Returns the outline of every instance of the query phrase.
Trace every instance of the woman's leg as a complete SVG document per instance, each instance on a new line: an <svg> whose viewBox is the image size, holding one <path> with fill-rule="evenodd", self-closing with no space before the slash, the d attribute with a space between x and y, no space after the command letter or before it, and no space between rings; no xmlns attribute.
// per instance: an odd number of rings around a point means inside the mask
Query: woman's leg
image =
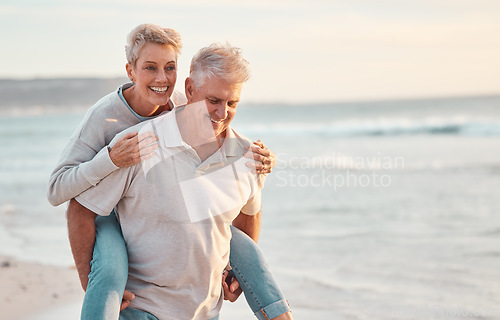
<svg viewBox="0 0 500 320"><path fill-rule="evenodd" d="M128 259L127 252L121 229L114 212L107 216L98 216L96 219L96 238L91 265L91 271L89 275L89 280L82 307L81 320L117 320L119 316L121 302L128 276Z"/></svg>
<svg viewBox="0 0 500 320"><path fill-rule="evenodd" d="M238 281L245 295L246 300L257 318L261 320L273 319L290 311L290 308L270 271L262 253L254 241L243 232L235 227L231 226L232 233L230 257L230 262L232 270Z"/></svg>

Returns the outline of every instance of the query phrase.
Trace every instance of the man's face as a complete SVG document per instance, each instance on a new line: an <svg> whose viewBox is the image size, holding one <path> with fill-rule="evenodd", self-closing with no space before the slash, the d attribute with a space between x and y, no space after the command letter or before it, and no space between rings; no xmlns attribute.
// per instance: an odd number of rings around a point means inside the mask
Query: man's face
<svg viewBox="0 0 500 320"><path fill-rule="evenodd" d="M210 119L216 138L225 137L225 131L233 119L236 113L236 109L239 101L242 87L241 83L232 84L223 79L218 78L210 79L206 79L204 84L196 89L189 77L186 81L186 95L189 103L204 101L206 102L209 121Z"/></svg>

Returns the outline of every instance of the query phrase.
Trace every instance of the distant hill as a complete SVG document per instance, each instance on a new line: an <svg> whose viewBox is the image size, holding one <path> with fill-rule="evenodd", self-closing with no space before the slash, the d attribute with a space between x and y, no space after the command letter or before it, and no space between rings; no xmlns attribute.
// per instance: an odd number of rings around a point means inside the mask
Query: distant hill
<svg viewBox="0 0 500 320"><path fill-rule="evenodd" d="M122 84L129 80L121 77L119 78L66 78L44 79L21 80L7 79L0 79L0 111L3 113L8 112L8 108L26 108L31 109L34 107L52 109L68 108L72 109L77 108L87 108L91 106L105 95L116 89Z"/></svg>

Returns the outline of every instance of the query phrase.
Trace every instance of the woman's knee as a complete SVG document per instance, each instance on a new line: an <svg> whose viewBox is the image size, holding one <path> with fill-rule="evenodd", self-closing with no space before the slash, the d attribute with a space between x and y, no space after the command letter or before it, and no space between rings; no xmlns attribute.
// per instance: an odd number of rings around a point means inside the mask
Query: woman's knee
<svg viewBox="0 0 500 320"><path fill-rule="evenodd" d="M237 260L242 262L239 263L251 263L260 260L264 261L263 255L256 243L250 237L240 230L236 228L231 226L232 234L232 238L230 243L231 247L230 255L232 260Z"/></svg>
<svg viewBox="0 0 500 320"><path fill-rule="evenodd" d="M98 286L102 288L108 288L112 289L121 290L125 287L127 281L128 275L128 263L123 261L120 263L111 259L101 258L97 260L93 259L91 263L91 271L89 275L89 286L94 285Z"/></svg>

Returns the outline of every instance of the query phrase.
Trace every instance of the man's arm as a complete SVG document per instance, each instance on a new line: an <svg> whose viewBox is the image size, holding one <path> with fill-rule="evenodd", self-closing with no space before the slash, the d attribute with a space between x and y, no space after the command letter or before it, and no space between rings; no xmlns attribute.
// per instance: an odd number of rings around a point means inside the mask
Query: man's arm
<svg viewBox="0 0 500 320"><path fill-rule="evenodd" d="M233 226L237 228L245 233L257 243L260 233L261 225L261 210L257 214L253 215L248 215L241 212L232 222ZM228 300L232 302L236 301L242 292L239 283L235 277L228 279L228 271L224 271L222 283L224 292L224 300Z"/></svg>
<svg viewBox="0 0 500 320"><path fill-rule="evenodd" d="M96 230L95 229L95 222L96 214L83 206L74 199L70 200L67 212L67 219L70 244L75 263L82 287L85 292L88 284L88 276L91 270L90 263L92 259L95 241ZM123 296L122 302L120 307L120 311L128 307L135 296L132 292L125 290Z"/></svg>
<svg viewBox="0 0 500 320"><path fill-rule="evenodd" d="M86 290L88 282L88 276L91 270L90 265L92 258L95 240L95 222L96 214L83 206L74 199L71 199L67 211L67 219L69 239L72 252L75 263L79 276L81 284L83 289Z"/></svg>
<svg viewBox="0 0 500 320"><path fill-rule="evenodd" d="M257 214L253 215L248 215L241 212L239 214L233 221L233 226L239 229L244 232L256 242L258 241L260 235L261 225L261 210Z"/></svg>

